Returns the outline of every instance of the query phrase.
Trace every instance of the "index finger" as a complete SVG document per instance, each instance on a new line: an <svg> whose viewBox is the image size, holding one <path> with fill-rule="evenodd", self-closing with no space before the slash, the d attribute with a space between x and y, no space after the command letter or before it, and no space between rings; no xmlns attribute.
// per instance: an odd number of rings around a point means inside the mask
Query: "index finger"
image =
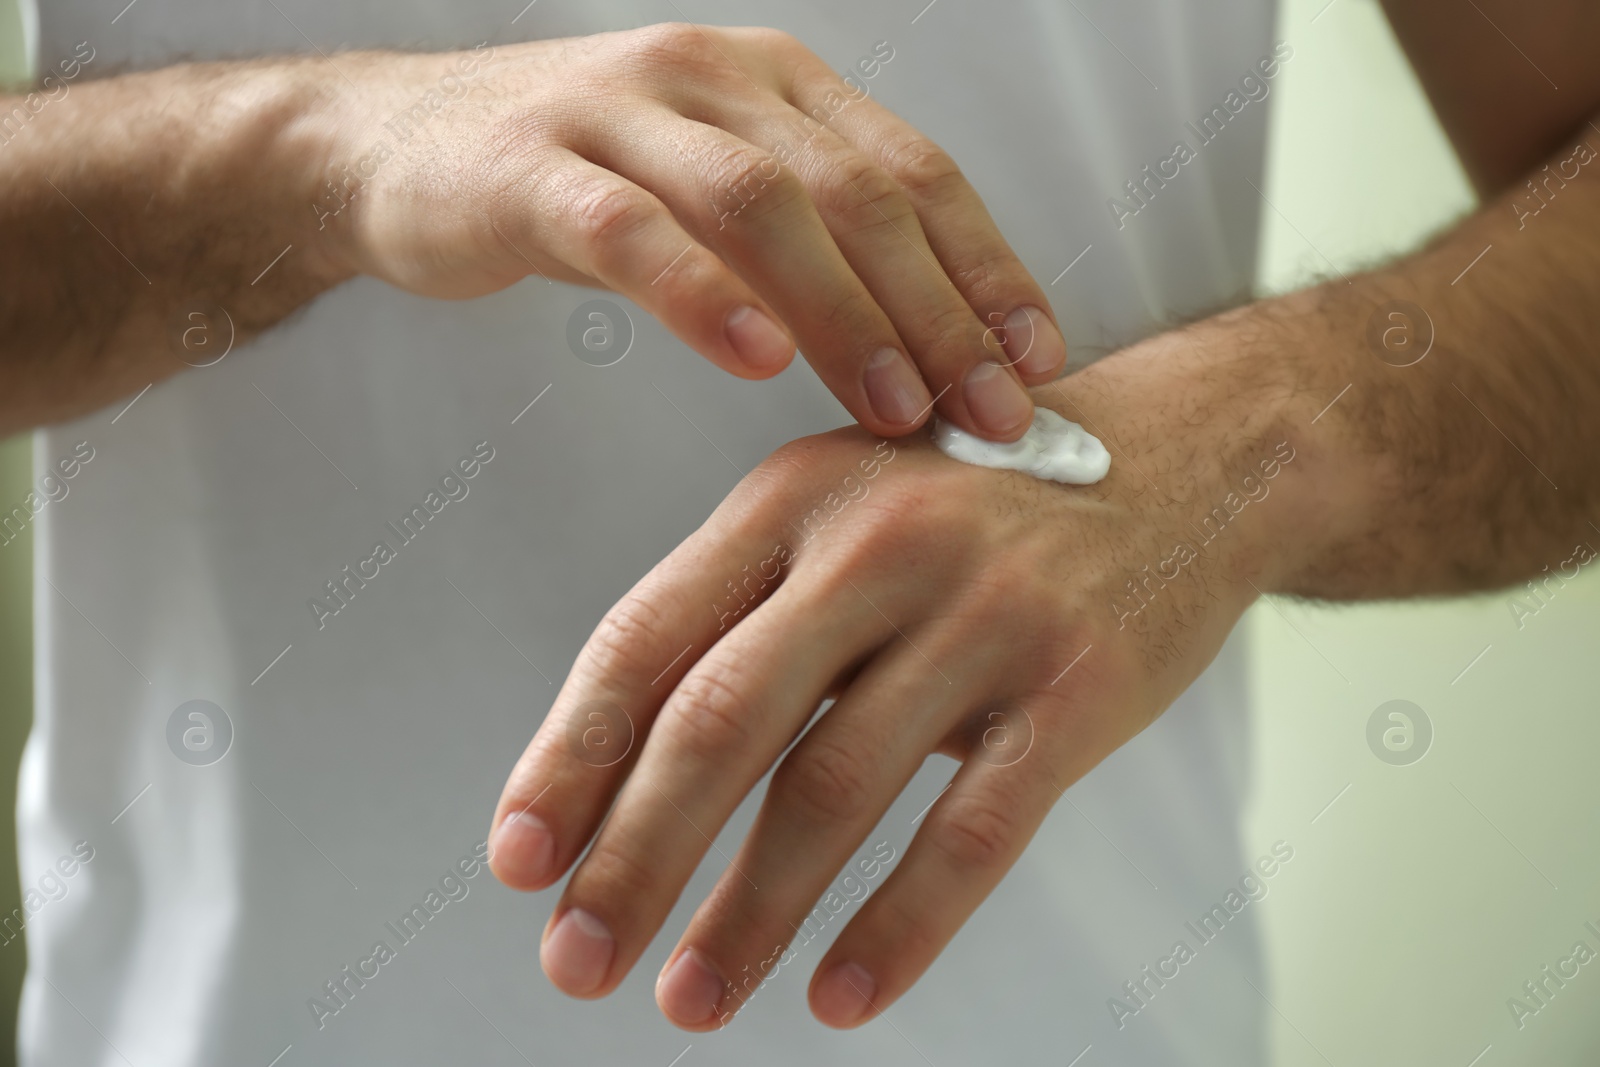
<svg viewBox="0 0 1600 1067"><path fill-rule="evenodd" d="M770 496L741 485L698 532L660 563L605 615L580 652L551 709L509 775L492 819L489 867L506 886L534 891L552 884L583 853L636 760L646 733L668 695L717 639L782 582L781 568L761 566L774 552L773 531L761 514L771 506ZM728 591L736 578L743 600Z"/></svg>
<svg viewBox="0 0 1600 1067"><path fill-rule="evenodd" d="M1004 346L1007 359L1027 385L1038 385L1056 378L1066 365L1067 348L1045 292L1006 241L985 204L952 157L915 127L870 97L849 102L830 119L829 127L872 159L898 182L921 222L926 241L951 280L978 317ZM800 81L792 87L795 106L808 113L829 113L824 100L836 87Z"/></svg>

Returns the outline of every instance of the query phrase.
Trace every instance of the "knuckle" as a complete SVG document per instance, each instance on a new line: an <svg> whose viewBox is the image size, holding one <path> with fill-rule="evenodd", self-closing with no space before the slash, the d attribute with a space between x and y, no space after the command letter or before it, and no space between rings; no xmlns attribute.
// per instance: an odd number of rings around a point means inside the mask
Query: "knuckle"
<svg viewBox="0 0 1600 1067"><path fill-rule="evenodd" d="M658 94L673 94L687 86L702 98L726 94L743 96L752 91L749 82L739 66L729 61L725 50L728 45L725 31L684 22L669 22L642 28L628 33L619 50L617 65L624 80L643 86ZM613 85L617 82L616 70L603 70L600 75Z"/></svg>
<svg viewBox="0 0 1600 1067"><path fill-rule="evenodd" d="M952 157L942 148L926 137L916 137L893 151L887 163L889 169L904 190L914 195L938 196L964 180L961 170Z"/></svg>
<svg viewBox="0 0 1600 1067"><path fill-rule="evenodd" d="M617 674L628 680L651 676L652 667L659 670L658 660L663 662L664 636L667 630L667 622L659 608L649 600L635 595L629 595L612 608L602 619L586 645L585 655L601 673Z"/></svg>
<svg viewBox="0 0 1600 1067"><path fill-rule="evenodd" d="M975 262L959 266L951 274L952 280L960 291L973 303L982 303L1014 292L1023 272L1021 264L1008 249L984 256Z"/></svg>
<svg viewBox="0 0 1600 1067"><path fill-rule="evenodd" d="M731 148L709 166L707 177L710 193L708 199L718 215L742 215L748 208L753 214L766 214L792 206L803 192L798 180L775 156L752 146L742 145Z"/></svg>
<svg viewBox="0 0 1600 1067"><path fill-rule="evenodd" d="M762 522L767 517L803 512L814 493L822 467L830 453L826 435L819 434L786 442L754 468L734 492L749 510L748 514Z"/></svg>
<svg viewBox="0 0 1600 1067"><path fill-rule="evenodd" d="M751 501L757 512L766 515L775 510L786 513L792 509L816 478L819 463L826 448L815 437L792 440L779 447L748 475L736 491Z"/></svg>
<svg viewBox="0 0 1600 1067"><path fill-rule="evenodd" d="M984 350L982 340L985 328L969 305L952 294L951 302L930 314L928 326L932 336L946 339L947 343L957 346L971 359Z"/></svg>
<svg viewBox="0 0 1600 1067"><path fill-rule="evenodd" d="M666 22L642 28L630 35L631 55L648 63L678 65L699 65L708 62L709 43L701 30L686 22Z"/></svg>
<svg viewBox="0 0 1600 1067"><path fill-rule="evenodd" d="M724 27L719 31L730 43L740 46L747 55L758 57L756 62L765 62L771 72L785 76L790 83L831 73L829 66L806 44L792 33L772 27L750 26L746 27ZM750 84L741 77L743 84Z"/></svg>
<svg viewBox="0 0 1600 1067"><path fill-rule="evenodd" d="M802 52L809 55L810 51L799 39L789 32L769 27L755 27L748 31L749 40L762 50L776 54Z"/></svg>
<svg viewBox="0 0 1600 1067"><path fill-rule="evenodd" d="M830 567L818 582L821 595L834 603L847 596L859 598L851 587L871 589L876 585L881 591L871 597L875 603L883 603L885 592L889 593L891 602L898 603L901 598L894 589L882 589L885 576L900 574L894 563L902 558L905 544L893 531L880 527L856 527L828 544ZM868 578L876 579L869 585Z"/></svg>
<svg viewBox="0 0 1600 1067"><path fill-rule="evenodd" d="M728 190L753 194L762 190L775 179L780 168L772 156L751 145L741 145L730 147L713 160L709 168L709 182L713 190L718 193Z"/></svg>
<svg viewBox="0 0 1600 1067"><path fill-rule="evenodd" d="M719 668L702 665L685 677L669 699L663 715L675 745L691 758L705 762L721 759L746 748L753 736L750 701L745 695L739 679L726 666Z"/></svg>
<svg viewBox="0 0 1600 1067"><path fill-rule="evenodd" d="M713 252L701 245L691 243L675 260L671 249L648 259L650 267L640 271L637 257L631 257L641 280L655 276L649 287L659 291L660 308L696 308L707 294L726 290L730 273L724 261ZM651 299L642 294L637 299L643 304ZM658 305L649 303L646 310Z"/></svg>
<svg viewBox="0 0 1600 1067"><path fill-rule="evenodd" d="M775 467L787 474L798 476L811 474L825 457L826 446L820 434L791 440L782 445L771 454L763 465Z"/></svg>
<svg viewBox="0 0 1600 1067"><path fill-rule="evenodd" d="M850 590L850 582L885 573L899 573L904 569L896 565L914 557L929 565L948 563L940 546L928 544L925 534L927 515L918 509L918 494L880 484L858 503L845 505L835 493L814 501L794 520L797 527L807 531L830 532L829 552L832 574L819 579L826 596L842 595Z"/></svg>
<svg viewBox="0 0 1600 1067"><path fill-rule="evenodd" d="M958 868L991 869L1004 863L1011 853L1018 832L1017 817L1014 812L991 799L954 799L930 828L929 843Z"/></svg>
<svg viewBox="0 0 1600 1067"><path fill-rule="evenodd" d="M828 170L823 177L819 206L827 215L865 229L903 222L913 211L899 185L887 172L858 153L845 152Z"/></svg>
<svg viewBox="0 0 1600 1067"><path fill-rule="evenodd" d="M792 811L808 824L829 823L848 820L865 811L872 794L872 774L863 752L819 736L811 739L779 767L771 787L779 803Z"/></svg>
<svg viewBox="0 0 1600 1067"><path fill-rule="evenodd" d="M570 210L570 218L585 243L598 252L623 244L657 214L656 201L641 189L623 182L595 182L578 192Z"/></svg>
<svg viewBox="0 0 1600 1067"><path fill-rule="evenodd" d="M649 899L660 889L662 874L632 849L616 841L608 841L603 834L572 878L574 894L580 902L604 900L621 903L623 912L635 913L637 902ZM609 918L609 912L601 911Z"/></svg>
<svg viewBox="0 0 1600 1067"><path fill-rule="evenodd" d="M816 313L818 326L824 334L831 337L852 338L864 336L875 337L882 336L877 324L877 306L867 290L858 284L850 284L844 287L844 291L822 305Z"/></svg>
<svg viewBox="0 0 1600 1067"><path fill-rule="evenodd" d="M548 181L556 169L560 155L553 148L562 143L567 133L561 118L542 109L528 108L493 122L468 150L466 173L482 176L490 202L508 201L507 206L523 203L527 187Z"/></svg>

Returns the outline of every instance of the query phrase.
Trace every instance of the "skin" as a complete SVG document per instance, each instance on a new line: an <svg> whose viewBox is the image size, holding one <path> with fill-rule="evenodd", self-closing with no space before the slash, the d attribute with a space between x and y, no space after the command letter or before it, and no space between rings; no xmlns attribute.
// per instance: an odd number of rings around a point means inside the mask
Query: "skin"
<svg viewBox="0 0 1600 1067"><path fill-rule="evenodd" d="M1588 536L1599 497L1600 373L1592 342L1600 329L1600 72L1587 52L1600 35L1600 9L1575 3L1545 3L1533 20L1520 5L1479 0L1465 17L1455 4L1392 1L1388 9L1485 204L1452 231L1395 265L1233 311L1128 348L1033 396L1105 439L1114 463L1102 484L1078 489L953 463L919 437L881 445L859 427L794 442L756 470L697 533L643 579L596 628L542 728L512 772L494 818L493 869L510 886L539 890L571 871L542 942L545 972L572 996L598 997L615 988L644 951L730 813L769 768L774 772L753 828L672 952L655 989L663 1014L690 1031L726 1025L756 980L782 963L795 930L925 758L936 751L962 762L912 840L815 968L808 999L819 1020L843 1028L872 1019L912 985L1013 863L1063 790L1155 719L1208 664L1245 608L1264 592L1347 599L1453 593L1546 578ZM628 758L607 766L595 752L631 726ZM850 485L881 447L894 450L863 493ZM810 538L804 522L819 513L833 516ZM839 700L806 731L825 696ZM1207 516L1227 523L1208 539Z"/></svg>
<svg viewBox="0 0 1600 1067"><path fill-rule="evenodd" d="M198 303L226 308L241 338L261 331L326 289L362 272L425 295L467 299L535 273L625 292L713 361L749 378L775 374L798 342L862 426L793 443L755 471L695 536L647 576L600 625L508 784L492 823L493 867L506 884L538 890L573 872L548 929L541 960L557 985L577 996L604 996L637 959L730 810L776 760L778 766L754 830L671 956L657 996L669 1018L693 1030L716 1026L740 1006L734 979L770 970L790 931L925 755L938 751L963 761L955 780L819 965L809 993L817 1017L839 1027L867 1020L910 987L1015 859L1059 792L1154 719L1206 664L1260 591L1345 598L1450 592L1510 583L1570 556L1599 490L1600 380L1588 340L1600 332L1600 178L1580 167L1532 211L1506 183L1569 162L1600 100L1600 71L1589 54L1600 13L1591 5L1475 0L1481 23L1441 0L1392 0L1391 17L1487 206L1402 264L1232 312L1131 347L1033 396L1098 433L1114 450L1109 478L1081 490L953 464L917 439L880 440L921 423L876 414L864 377L873 353L888 345L914 362L942 416L979 431L966 378L1005 351L983 380L1043 384L1065 359L1045 303L948 159L869 100L849 104L811 138L801 114L840 83L793 40L770 31L667 28L502 48L476 60L466 95L363 180L350 184L393 118L462 67L465 57L353 53L325 59L191 65L74 86L3 147L0 246L30 253L0 258L0 429L17 429L95 409L183 367L170 337ZM1421 363L1391 340L1391 301L1420 305L1436 336ZM625 719L594 712L595 700L614 705L635 731L625 760L594 752ZM1234 518L1193 558L1171 563L1219 505ZM780 340L734 329L729 315L745 305L782 324ZM768 156L797 124L806 146L772 174ZM1044 309L1028 331L998 328L1019 306ZM840 701L784 755L825 695ZM726 585L767 573L731 611ZM812 265L806 288L786 284L795 262ZM1420 345L1415 315L1399 335Z"/></svg>
<svg viewBox="0 0 1600 1067"><path fill-rule="evenodd" d="M543 41L450 54L348 53L325 58L186 65L95 82L46 83L49 98L0 100L0 118L23 106L3 134L0 247L49 252L0 260L0 433L84 413L199 361L172 341L194 325L249 338L332 286L363 273L422 295L460 300L494 292L532 274L626 294L712 362L743 378L772 377L800 350L852 415L875 433L905 434L937 414L992 440L1019 438L1033 412L1024 388L1058 375L1067 353L1043 291L1018 260L950 156L909 125L848 84L793 38L777 31L664 25L579 39ZM445 110L404 115L431 95Z"/></svg>

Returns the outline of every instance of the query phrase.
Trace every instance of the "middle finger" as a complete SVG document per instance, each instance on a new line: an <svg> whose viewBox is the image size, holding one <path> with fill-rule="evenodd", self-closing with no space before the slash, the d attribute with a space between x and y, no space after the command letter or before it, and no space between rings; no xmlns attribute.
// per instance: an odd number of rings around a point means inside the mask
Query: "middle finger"
<svg viewBox="0 0 1600 1067"><path fill-rule="evenodd" d="M1000 333L988 327L952 280L930 244L916 209L896 179L858 147L795 108L786 107L750 115L730 115L727 120L740 135L761 145L774 145L773 154L798 176L846 261L895 327L935 397L938 413L965 429L996 440L1016 439L1031 421L1033 405L1002 346Z"/></svg>

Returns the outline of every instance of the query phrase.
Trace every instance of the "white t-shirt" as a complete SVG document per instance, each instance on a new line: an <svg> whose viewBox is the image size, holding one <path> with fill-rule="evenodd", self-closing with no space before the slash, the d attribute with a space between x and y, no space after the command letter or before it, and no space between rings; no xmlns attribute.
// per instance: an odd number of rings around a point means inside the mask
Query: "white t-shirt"
<svg viewBox="0 0 1600 1067"><path fill-rule="evenodd" d="M670 1064L773 1064L1066 1064L1092 1044L1081 1065L1263 1062L1263 975L1253 908L1228 908L1213 939L1190 933L1268 849L1237 840L1246 746L1242 659L1234 644L1166 716L1068 793L1009 877L888 1019L838 1034L809 1019L804 994L810 972L855 901L722 1032L685 1036L656 1013L651 988L663 959L723 865L714 851L629 979L607 1000L580 1003L555 992L537 967L538 937L559 890L528 896L503 888L475 863L499 789L592 626L640 575L691 532L747 471L783 442L848 420L803 364L764 384L736 381L692 354L634 307L632 350L612 367L580 362L567 347L568 318L599 294L530 280L481 301L431 303L365 279L345 285L251 346L37 438L35 463L56 496L37 513L37 714L20 785L21 865L31 904L23 917L31 965L21 1011L22 1062L32 1065ZM1269 0L1035 0L856 3L852 0L593 0L389 2L141 0L120 15L102 0L54 0L41 11L40 70L92 47L91 72L201 58L375 46L447 48L683 20L786 28L842 72L891 50L870 91L952 151L1054 303L1079 362L1246 292L1252 279L1267 105L1239 86L1273 50ZM913 821L953 772L932 759L868 841L903 855ZM307 604L383 539L397 554L322 627ZM479 462L411 538L390 531L474 453ZM1179 141L1194 155L1158 187L1143 169L1166 173ZM748 802L722 837L731 851L754 813Z"/></svg>

